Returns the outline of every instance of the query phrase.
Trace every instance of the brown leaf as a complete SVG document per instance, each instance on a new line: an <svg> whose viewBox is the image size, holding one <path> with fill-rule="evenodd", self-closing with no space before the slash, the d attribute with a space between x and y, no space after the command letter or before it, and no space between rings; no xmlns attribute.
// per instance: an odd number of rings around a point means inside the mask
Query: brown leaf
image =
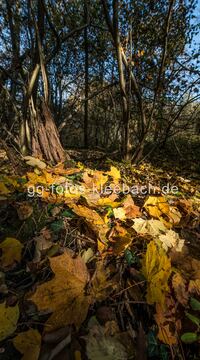
<svg viewBox="0 0 200 360"><path fill-rule="evenodd" d="M123 202L124 210L125 210L126 218L129 219L135 218L142 215L141 214L139 207L135 205L133 200L130 194L129 193Z"/></svg>
<svg viewBox="0 0 200 360"><path fill-rule="evenodd" d="M20 220L25 220L31 216L33 212L33 208L28 202L24 202L22 203L18 203L17 206L17 213Z"/></svg>
<svg viewBox="0 0 200 360"><path fill-rule="evenodd" d="M184 306L186 306L188 302L189 296L189 295L186 289L186 281L179 273L175 273L172 278L172 285L174 289L176 297L176 298L179 302L181 304Z"/></svg>
<svg viewBox="0 0 200 360"><path fill-rule="evenodd" d="M155 319L159 329L158 335L157 335L159 340L166 344L171 346L172 345L177 344L178 339L177 335L177 331L180 330L180 321L176 319L175 308L175 304L172 298L170 297L166 297L165 303L166 307L164 312L163 309L159 304L156 304L156 310Z"/></svg>

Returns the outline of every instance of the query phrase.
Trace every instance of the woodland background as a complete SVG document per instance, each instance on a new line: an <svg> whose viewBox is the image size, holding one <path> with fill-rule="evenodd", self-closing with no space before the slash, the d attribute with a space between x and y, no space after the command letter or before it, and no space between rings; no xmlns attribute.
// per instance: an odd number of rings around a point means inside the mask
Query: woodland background
<svg viewBox="0 0 200 360"><path fill-rule="evenodd" d="M199 3L195 0L186 1L180 0L160 1L146 0L117 1L102 0L66 1L40 0L36 1L28 0L3 0L0 5L0 61L0 81L1 138L24 154L43 155L46 160L62 160L62 148L94 148L109 152L118 151L121 157L135 161L140 161L145 153L151 158L153 153L171 144L166 153L173 149L172 154L185 156L184 152L195 152L199 149L200 115L199 89L200 77L199 60L200 56L199 39ZM40 110L43 99L47 110ZM53 116L50 121L49 108ZM178 137L180 144L176 144Z"/></svg>

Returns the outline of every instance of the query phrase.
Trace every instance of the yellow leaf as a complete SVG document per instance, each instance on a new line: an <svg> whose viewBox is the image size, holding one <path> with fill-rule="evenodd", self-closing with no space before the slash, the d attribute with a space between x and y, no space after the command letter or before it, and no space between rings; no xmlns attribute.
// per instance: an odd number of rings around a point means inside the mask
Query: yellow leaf
<svg viewBox="0 0 200 360"><path fill-rule="evenodd" d="M74 205L76 204L72 205L73 211L78 215L85 218L90 221L94 222L94 224L101 225L105 224L104 223L104 221L101 217L96 211L89 208L85 206L79 205Z"/></svg>
<svg viewBox="0 0 200 360"><path fill-rule="evenodd" d="M168 280L170 276L171 272L171 264L170 260L167 256L162 248L157 246L153 240L148 244L146 253L143 260L142 267L142 271L147 280L147 303L152 304L155 302L160 304L164 308L165 296L169 289L168 284Z"/></svg>
<svg viewBox="0 0 200 360"><path fill-rule="evenodd" d="M4 183L4 182L1 181L0 184L0 194L3 195L7 195L11 192L9 190Z"/></svg>
<svg viewBox="0 0 200 360"><path fill-rule="evenodd" d="M125 220L126 218L126 213L124 208L122 207L118 207L120 208L114 208L113 211L115 218L121 220Z"/></svg>
<svg viewBox="0 0 200 360"><path fill-rule="evenodd" d="M38 360L40 352L41 342L41 336L39 332L37 330L33 329L29 329L29 330L18 334L13 340L13 343L16 349L23 355L21 359L24 360Z"/></svg>
<svg viewBox="0 0 200 360"><path fill-rule="evenodd" d="M0 248L2 251L2 255L0 258L0 265L3 267L11 266L12 265L16 262L20 262L21 260L21 255L23 246L20 242L20 241L14 238L10 238L8 237L0 244Z"/></svg>
<svg viewBox="0 0 200 360"><path fill-rule="evenodd" d="M111 167L111 168L109 172L106 173L110 176L113 177L114 181L118 182L118 181L121 177L120 172L116 167L112 166Z"/></svg>
<svg viewBox="0 0 200 360"><path fill-rule="evenodd" d="M120 204L120 202L116 202L111 199L113 198L107 197L103 197L105 198L100 198L97 203L98 206L112 206L110 207L115 208L119 206Z"/></svg>
<svg viewBox="0 0 200 360"><path fill-rule="evenodd" d="M145 202L144 207L151 216L159 219L164 222L164 223L167 227L171 227L173 225L178 224L181 218L181 214L180 213L176 208L170 207L165 198L166 197L160 196L149 196ZM168 220L168 222L162 217L166 216Z"/></svg>
<svg viewBox="0 0 200 360"><path fill-rule="evenodd" d="M170 210L169 205L166 200L163 196L149 196L145 202L144 207L148 212L149 214L150 215L154 217L159 218L163 215L161 214L168 214Z"/></svg>
<svg viewBox="0 0 200 360"><path fill-rule="evenodd" d="M68 206L70 206L76 214L84 218L88 225L96 235L98 239L97 240L98 250L101 252L106 249L107 245L107 242L106 235L109 229L108 225L106 224L104 220L96 211L89 208L85 206L73 204L69 204Z"/></svg>
<svg viewBox="0 0 200 360"><path fill-rule="evenodd" d="M5 302L0 304L0 341L4 340L5 339L9 336L13 334L17 327L17 323L19 318L19 309L18 305L16 305L12 307L6 307L6 303Z"/></svg>
<svg viewBox="0 0 200 360"><path fill-rule="evenodd" d="M57 328L71 324L75 324L78 328L86 316L90 301L89 297L85 296L84 290L88 277L87 267L80 256L73 258L70 251L67 251L60 256L50 258L50 265L55 275L53 279L38 286L37 290L30 298L37 306L40 311L46 311L48 310L53 313L48 320L46 329L49 331L57 329Z"/></svg>
<svg viewBox="0 0 200 360"><path fill-rule="evenodd" d="M83 180L86 186L91 189L96 190L100 190L103 185L107 182L108 178L108 176L103 174L103 172L99 171L93 171L85 170L83 174Z"/></svg>

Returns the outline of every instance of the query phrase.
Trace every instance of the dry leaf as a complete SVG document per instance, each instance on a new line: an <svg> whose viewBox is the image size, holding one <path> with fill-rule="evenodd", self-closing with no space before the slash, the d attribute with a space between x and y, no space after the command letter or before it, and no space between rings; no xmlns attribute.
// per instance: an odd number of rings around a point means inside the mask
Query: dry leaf
<svg viewBox="0 0 200 360"><path fill-rule="evenodd" d="M94 253L92 249L93 248L88 248L87 250L83 250L83 253L81 255L82 258L85 263L87 263L94 257Z"/></svg>
<svg viewBox="0 0 200 360"><path fill-rule="evenodd" d="M46 168L46 164L42 161L34 157L30 156L25 156L24 159L26 161L27 165L34 167L39 167L37 168L42 169Z"/></svg>
<svg viewBox="0 0 200 360"><path fill-rule="evenodd" d="M117 182L118 182L118 181L121 177L120 172L116 167L112 166L111 167L111 168L109 172L107 172L108 175L114 178L112 179Z"/></svg>
<svg viewBox="0 0 200 360"><path fill-rule="evenodd" d="M147 220L140 218L136 219L134 219L134 225L132 226L137 233L142 234L147 234L152 236L153 237L154 237L161 234L166 232L167 230L167 229L163 223L159 220L153 219Z"/></svg>
<svg viewBox="0 0 200 360"><path fill-rule="evenodd" d="M139 207L135 205L133 200L130 194L129 193L125 199L124 199L122 203L125 211L126 217L127 219L131 219L142 215L141 214Z"/></svg>
<svg viewBox="0 0 200 360"><path fill-rule="evenodd" d="M24 202L22 203L17 203L17 213L20 220L25 220L31 216L33 212L33 208L28 202Z"/></svg>
<svg viewBox="0 0 200 360"><path fill-rule="evenodd" d="M10 191L6 186L4 183L5 182L0 181L0 195L7 195L11 192Z"/></svg>
<svg viewBox="0 0 200 360"><path fill-rule="evenodd" d="M176 298L181 305L186 306L188 302L189 296L189 295L186 289L186 280L180 275L182 274L176 273L172 278L172 286L173 286L176 297Z"/></svg>
<svg viewBox="0 0 200 360"><path fill-rule="evenodd" d="M114 208L113 211L115 218L121 220L125 220L126 218L126 213L124 208L122 207L118 207L120 208Z"/></svg>
<svg viewBox="0 0 200 360"><path fill-rule="evenodd" d="M102 261L98 261L100 262L97 262L97 267L94 275L92 281L91 286L92 284L91 294L97 301L101 301L105 300L114 289L116 286L112 280L108 280L110 273L109 269L104 267L104 265Z"/></svg>
<svg viewBox="0 0 200 360"><path fill-rule="evenodd" d="M171 272L171 264L170 260L162 248L157 246L155 242L153 240L148 244L146 253L143 260L142 267L142 272L147 280L147 303L152 304L155 302L161 304L162 307L164 307L165 301L165 294L169 291L168 282Z"/></svg>
<svg viewBox="0 0 200 360"><path fill-rule="evenodd" d="M166 197L160 196L149 196L145 202L144 207L151 216L159 219L164 222L166 226L170 227L175 224L178 224L181 218L181 215L176 208L170 207L165 198ZM167 221L162 217L163 215L167 217L169 221Z"/></svg>
<svg viewBox="0 0 200 360"><path fill-rule="evenodd" d="M99 171L93 171L85 170L83 174L83 180L86 186L91 189L96 190L97 188L97 190L101 189L101 188L108 180L108 176L103 174L103 172Z"/></svg>
<svg viewBox="0 0 200 360"><path fill-rule="evenodd" d="M33 261L34 262L36 263L40 261L42 253L49 249L53 244L53 243L51 240L51 235L52 237L50 230L46 228L44 228L40 231L40 235L37 236L33 238L33 239L35 243L35 251Z"/></svg>
<svg viewBox="0 0 200 360"><path fill-rule="evenodd" d="M178 336L177 337L177 332L181 329L181 325L180 321L176 319L176 313L174 300L170 297L166 297L165 304L165 311L163 311L163 308L159 305L161 304L156 304L156 312L155 317L154 315L159 330L157 335L159 340L163 342L163 343L171 346L177 344Z"/></svg>
<svg viewBox="0 0 200 360"><path fill-rule="evenodd" d="M163 249L166 251L167 251L171 248L174 248L177 252L181 252L183 248L184 244L184 240L179 238L179 234L178 234L172 230L169 230L165 233L167 234L161 235L159 236L159 240L161 241Z"/></svg>
<svg viewBox="0 0 200 360"><path fill-rule="evenodd" d="M21 359L24 360L38 360L40 352L41 342L41 336L39 332L37 330L33 329L29 329L29 330L18 334L13 340L13 343L16 349L23 355Z"/></svg>
<svg viewBox="0 0 200 360"><path fill-rule="evenodd" d="M17 304L16 305L12 307L8 307L6 306L6 302L0 304L0 341L1 341L5 339L9 336L13 334L17 327L17 323L19 318L19 308Z"/></svg>
<svg viewBox="0 0 200 360"><path fill-rule="evenodd" d="M94 222L94 224L98 225L102 225L104 224L104 220L101 217L96 211L89 208L85 206L79 205L74 205L76 204L72 205L73 211L78 215L85 218L90 221Z"/></svg>
<svg viewBox="0 0 200 360"><path fill-rule="evenodd" d="M179 273L175 273L172 278L172 286L173 286L176 298L181 305L186 306L188 302L189 296L189 295L186 289L186 281Z"/></svg>
<svg viewBox="0 0 200 360"><path fill-rule="evenodd" d="M200 279L195 279L197 280L190 280L189 284L188 291L190 294L196 294L200 295Z"/></svg>
<svg viewBox="0 0 200 360"><path fill-rule="evenodd" d="M78 328L86 317L89 305L88 297L84 295L84 289L87 282L88 276L86 265L80 256L72 258L70 251L66 251L63 255L52 258L50 258L50 264L55 276L53 279L41 285L39 285L36 291L30 298L37 306L40 311L49 311L53 312L47 322L47 330L51 331L63 326L70 324L75 324Z"/></svg>
<svg viewBox="0 0 200 360"><path fill-rule="evenodd" d="M0 266L2 266L4 268L10 266L11 266L16 262L20 262L21 260L21 255L23 247L23 246L18 239L12 238L7 237L1 244L0 242L0 249L2 250L2 254L0 258Z"/></svg>

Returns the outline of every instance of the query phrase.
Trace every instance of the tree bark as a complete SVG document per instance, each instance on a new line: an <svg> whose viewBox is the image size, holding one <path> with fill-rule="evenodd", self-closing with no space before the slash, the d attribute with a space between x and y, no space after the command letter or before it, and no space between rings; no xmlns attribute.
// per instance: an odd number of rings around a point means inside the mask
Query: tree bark
<svg viewBox="0 0 200 360"><path fill-rule="evenodd" d="M85 27L84 30L84 39L85 59L85 92L84 111L84 145L86 149L88 146L88 104L89 84L89 60L88 41L88 27ZM88 23L89 14L88 9L88 0L84 0L84 22L87 23Z"/></svg>

